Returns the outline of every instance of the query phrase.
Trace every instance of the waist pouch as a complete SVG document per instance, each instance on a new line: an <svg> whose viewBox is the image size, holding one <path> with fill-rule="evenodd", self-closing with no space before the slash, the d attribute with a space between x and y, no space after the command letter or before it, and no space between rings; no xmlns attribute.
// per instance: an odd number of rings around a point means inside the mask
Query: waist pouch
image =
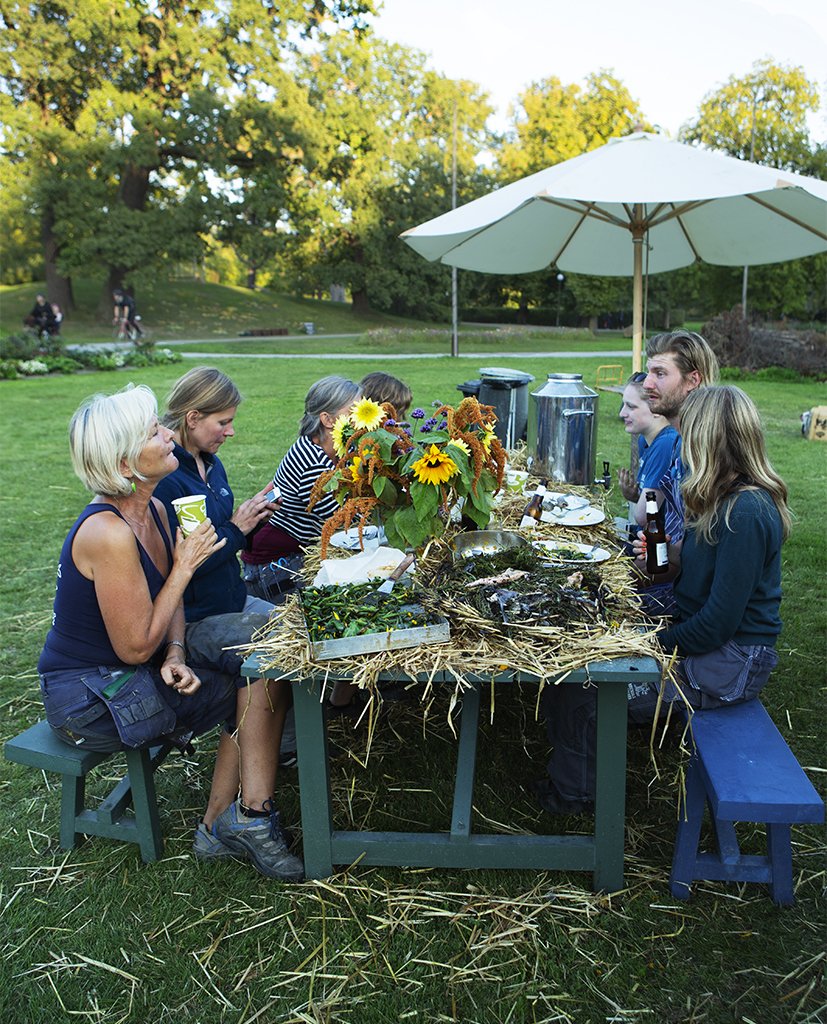
<svg viewBox="0 0 827 1024"><path fill-rule="evenodd" d="M757 696L768 681L771 672L777 663L777 654L774 648L763 645L743 646L729 640L721 648L699 655L687 656L681 664L682 671L692 686L701 691L705 698L701 702L701 707L715 706L749 700Z"/></svg>
<svg viewBox="0 0 827 1024"><path fill-rule="evenodd" d="M145 666L138 666L133 670L113 671L101 665L81 676L83 684L103 701L111 715L123 745L130 748L144 747L175 730L177 721L175 713L159 696L152 672Z"/></svg>

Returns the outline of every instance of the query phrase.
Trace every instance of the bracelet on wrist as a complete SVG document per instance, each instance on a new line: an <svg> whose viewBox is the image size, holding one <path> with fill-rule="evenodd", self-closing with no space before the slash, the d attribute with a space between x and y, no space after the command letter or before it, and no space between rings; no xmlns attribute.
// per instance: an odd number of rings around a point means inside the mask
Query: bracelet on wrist
<svg viewBox="0 0 827 1024"><path fill-rule="evenodd" d="M166 648L173 646L179 647L185 656L186 648L184 642L175 639L167 642Z"/></svg>

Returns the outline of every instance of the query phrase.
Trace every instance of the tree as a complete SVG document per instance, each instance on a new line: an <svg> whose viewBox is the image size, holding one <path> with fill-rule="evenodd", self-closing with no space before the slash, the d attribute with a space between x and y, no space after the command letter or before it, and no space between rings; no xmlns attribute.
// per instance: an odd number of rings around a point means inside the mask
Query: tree
<svg viewBox="0 0 827 1024"><path fill-rule="evenodd" d="M488 139L484 126L491 109L477 87L467 82L453 82L429 70L421 53L368 35L361 38L340 32L297 60L297 73L328 139L328 158L316 167L312 193L314 228L295 249L292 276L305 288L326 290L333 281L349 286L355 308L372 308L424 316L443 316L450 276L445 267L426 263L397 238L403 230L451 209L451 138L456 117L459 202L475 197L480 186L476 158Z"/></svg>
<svg viewBox="0 0 827 1024"><path fill-rule="evenodd" d="M807 173L814 156L806 120L808 114L819 109L818 88L806 78L803 68L782 66L765 59L754 64L750 73L742 77L731 76L723 86L707 95L702 101L697 119L684 125L680 133L681 141L699 144L725 152L735 157L765 165Z"/></svg>
<svg viewBox="0 0 827 1024"><path fill-rule="evenodd" d="M142 0L114 6L102 0L52 0L28 3L7 0L0 10L0 114L5 125L4 157L30 169L29 205L41 223L48 276L97 260L109 269L104 295L136 269L185 254L197 244L198 231L206 225L210 190L207 173L212 163L220 168L232 158L221 132L223 112L246 92L271 98L284 83L280 65L297 32L315 33L327 18L361 28L361 14L373 10L372 0L285 0L276 7L267 0L207 0L200 2Z"/></svg>
<svg viewBox="0 0 827 1024"><path fill-rule="evenodd" d="M573 84L565 85L555 76L532 84L521 94L512 114L512 126L499 154L497 163L500 179L510 181L590 151L606 143L610 138L623 136L645 125L642 111L627 89L611 70L602 69L587 76L584 86Z"/></svg>
<svg viewBox="0 0 827 1024"><path fill-rule="evenodd" d="M741 77L731 76L723 86L707 95L701 104L697 118L683 127L680 134L683 141L704 145L752 162L824 178L827 170L827 150L811 141L806 116L820 108L819 92L815 84L808 80L802 68L779 65L765 59L754 64L748 75ZM769 316L780 317L790 315L808 318L824 308L824 258L818 257L752 268L750 272L751 294L750 308ZM702 275L705 296L713 301L716 311L741 302L742 271L721 267L707 267Z"/></svg>

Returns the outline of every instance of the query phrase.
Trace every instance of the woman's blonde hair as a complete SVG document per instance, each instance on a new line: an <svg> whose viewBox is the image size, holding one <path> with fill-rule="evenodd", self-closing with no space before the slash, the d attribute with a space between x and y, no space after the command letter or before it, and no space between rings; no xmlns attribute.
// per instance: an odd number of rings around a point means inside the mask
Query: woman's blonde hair
<svg viewBox="0 0 827 1024"><path fill-rule="evenodd" d="M187 446L188 436L187 413L195 411L204 416L235 408L241 403L242 397L236 386L228 376L216 368L204 366L198 366L185 373L174 385L166 401L166 408L162 421L165 426L176 433L183 447Z"/></svg>
<svg viewBox="0 0 827 1024"><path fill-rule="evenodd" d="M97 394L86 400L74 414L69 425L70 449L74 471L87 489L96 494L112 497L129 495L132 491L133 477L144 479L135 466L141 452L148 439L150 429L157 418L157 401L152 391L144 385L131 385L112 395ZM128 473L121 472L123 462L128 468Z"/></svg>
<svg viewBox="0 0 827 1024"><path fill-rule="evenodd" d="M768 461L759 414L752 400L740 389L732 385L697 388L688 395L681 410L682 459L688 470L681 489L688 522L707 543L714 544L721 516L728 529L731 511L741 492L760 488L768 492L776 506L781 520L784 540L790 534L791 518L787 505L787 486Z"/></svg>

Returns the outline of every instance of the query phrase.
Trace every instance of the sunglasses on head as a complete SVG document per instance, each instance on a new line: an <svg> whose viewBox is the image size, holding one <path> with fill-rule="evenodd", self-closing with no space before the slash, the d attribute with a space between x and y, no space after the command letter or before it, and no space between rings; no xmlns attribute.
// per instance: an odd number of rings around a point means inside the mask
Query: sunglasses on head
<svg viewBox="0 0 827 1024"><path fill-rule="evenodd" d="M637 372L632 375L630 379L630 383L637 384L641 383L645 380L648 375L646 372Z"/></svg>

